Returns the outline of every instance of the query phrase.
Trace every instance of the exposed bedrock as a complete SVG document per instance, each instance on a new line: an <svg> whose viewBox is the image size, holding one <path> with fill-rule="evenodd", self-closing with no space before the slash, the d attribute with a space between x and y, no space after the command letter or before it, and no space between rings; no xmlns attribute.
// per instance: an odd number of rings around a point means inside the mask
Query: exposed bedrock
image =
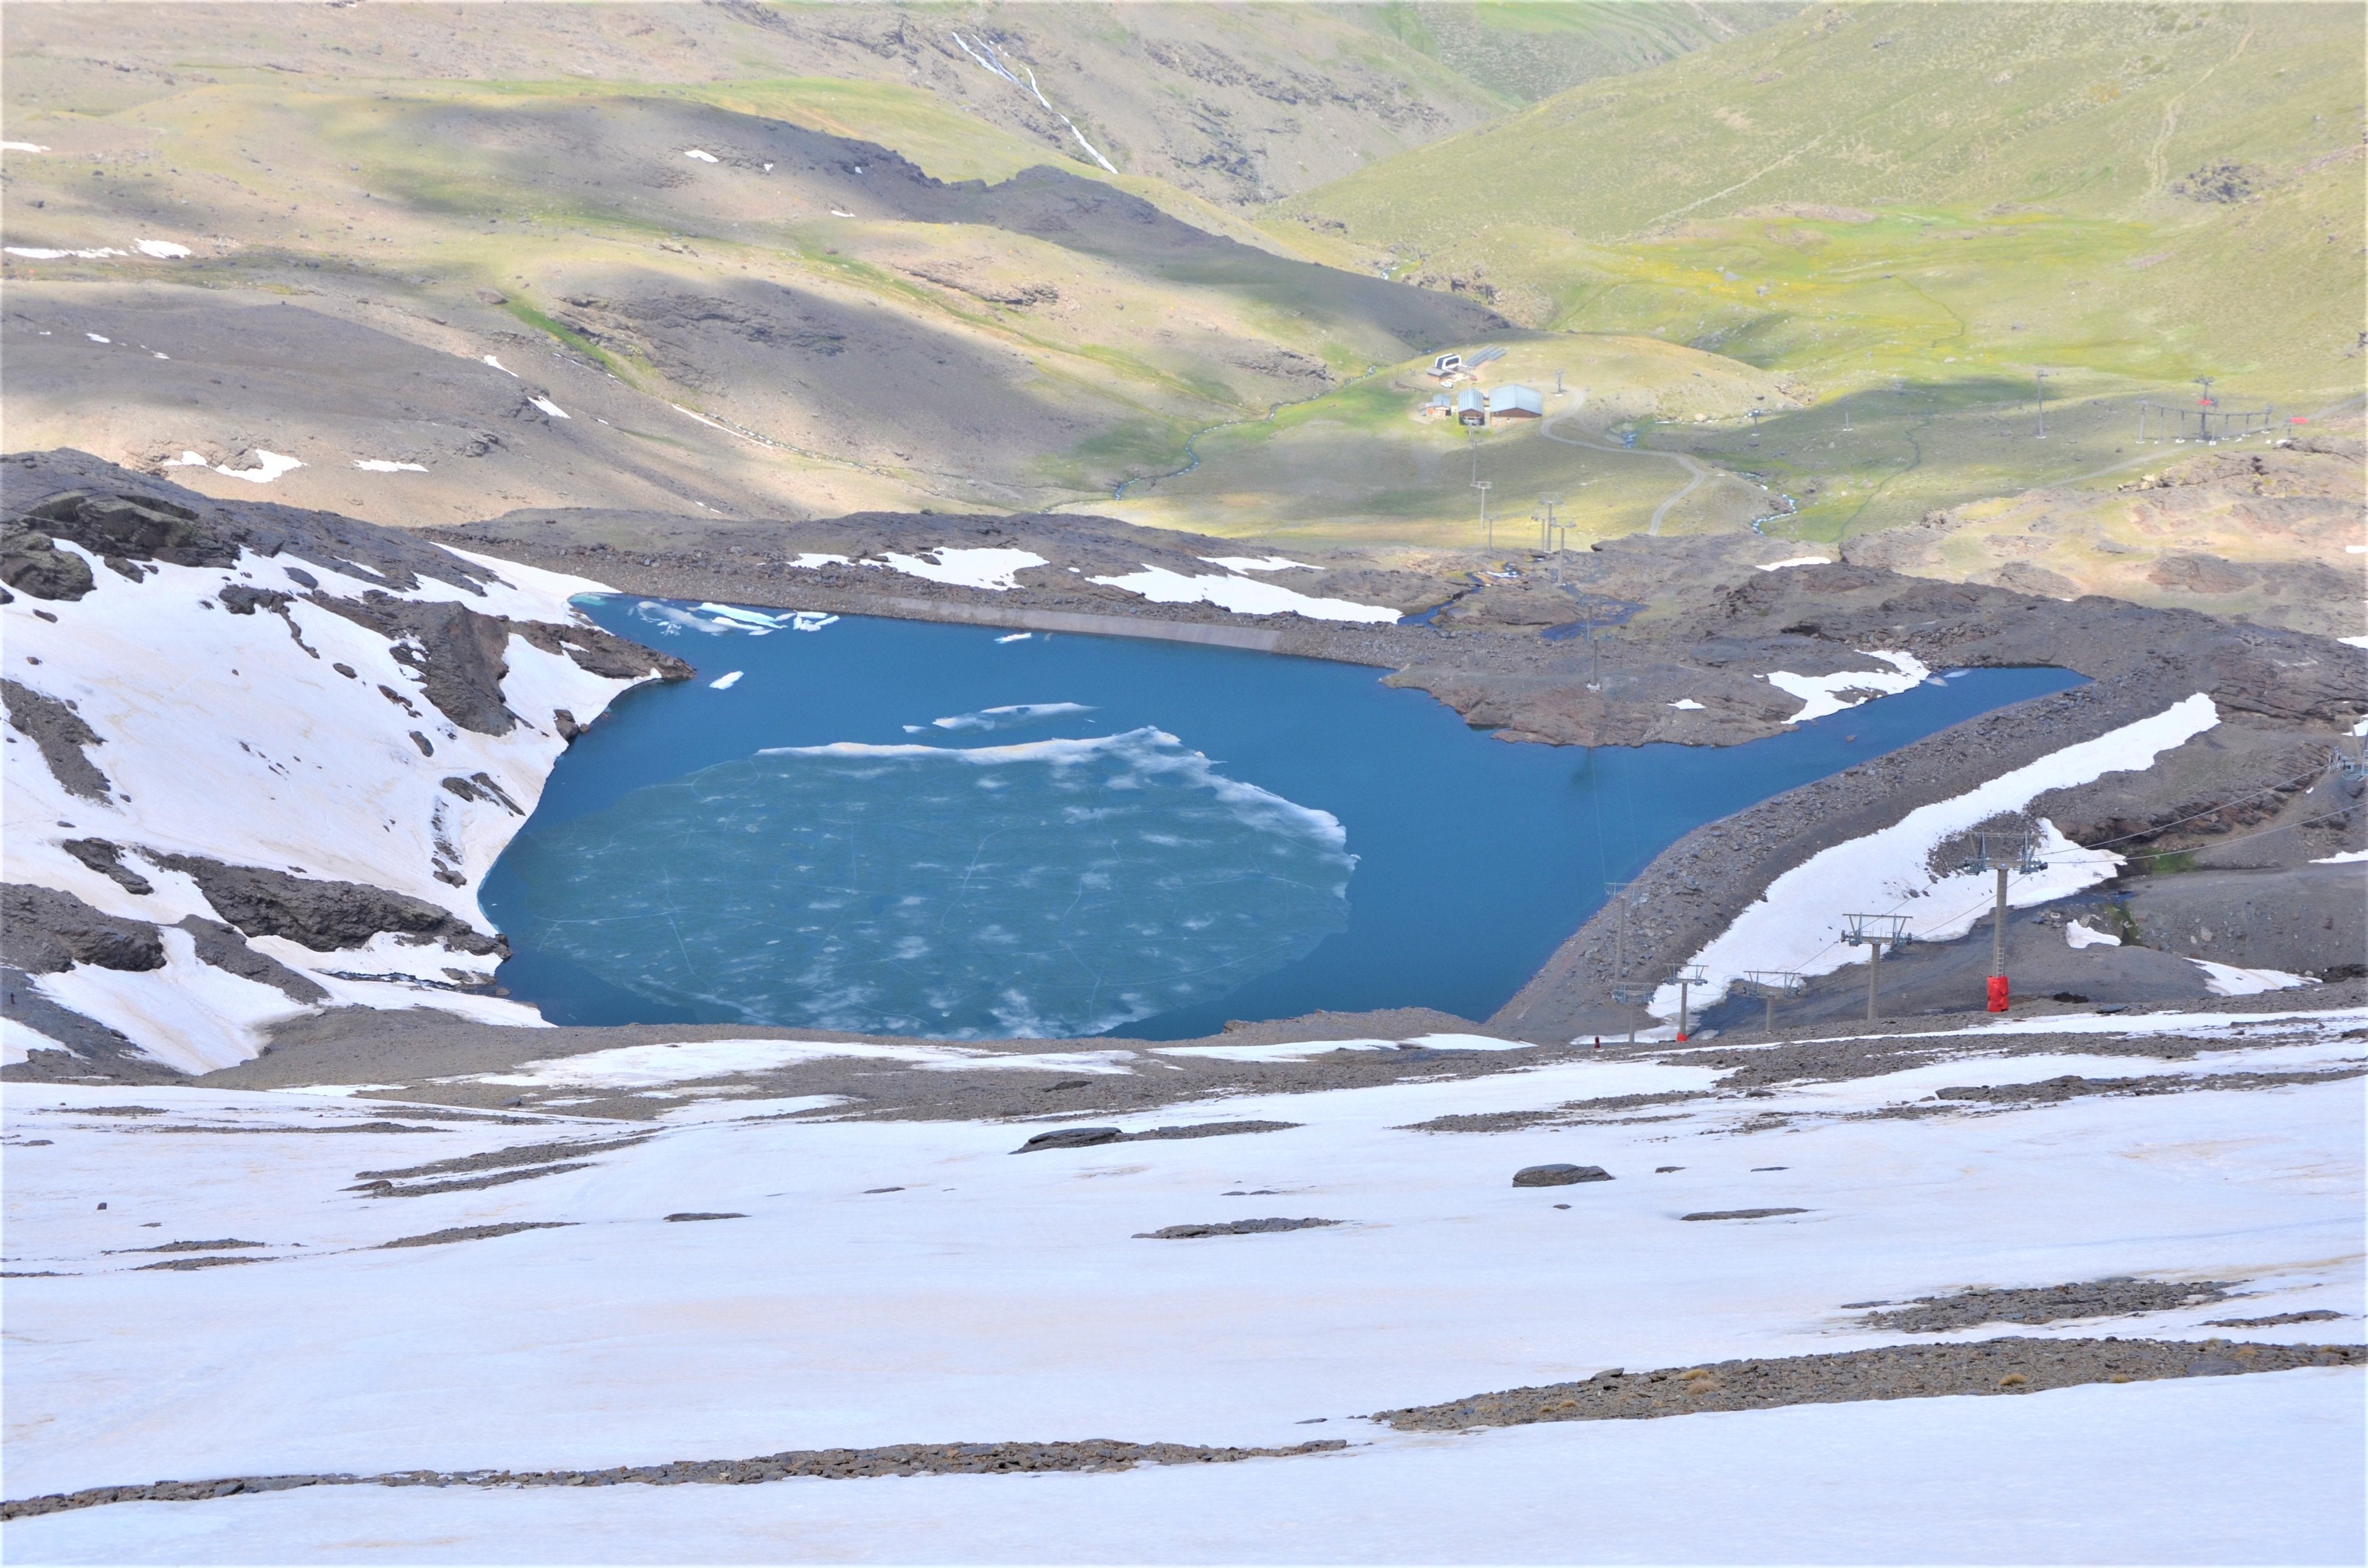
<svg viewBox="0 0 2368 1568"><path fill-rule="evenodd" d="M72 703L45 695L13 680L0 680L0 693L10 726L31 739L62 787L76 797L101 801L108 800L113 788L108 778L87 756L84 748L104 744L104 740L83 720Z"/></svg>
<svg viewBox="0 0 2368 1568"><path fill-rule="evenodd" d="M25 1060L0 1071L0 1078L23 1081L97 1080L122 1083L176 1081L185 1075L149 1056L118 1030L59 1004L40 992L32 978L14 967L0 964L0 1016L59 1044L57 1049L34 1045Z"/></svg>
<svg viewBox="0 0 2368 1568"><path fill-rule="evenodd" d="M145 971L165 968L166 957L155 926L150 923L108 915L69 892L31 884L9 883L0 887L0 962L33 975L60 972L80 964L127 971Z"/></svg>
<svg viewBox="0 0 2368 1568"><path fill-rule="evenodd" d="M189 874L219 915L247 937L281 937L318 952L338 951L363 946L383 932L472 954L508 956L507 942L478 931L441 907L413 896L359 883L302 878L265 868L233 866L199 855L161 854L150 857L159 867Z"/></svg>

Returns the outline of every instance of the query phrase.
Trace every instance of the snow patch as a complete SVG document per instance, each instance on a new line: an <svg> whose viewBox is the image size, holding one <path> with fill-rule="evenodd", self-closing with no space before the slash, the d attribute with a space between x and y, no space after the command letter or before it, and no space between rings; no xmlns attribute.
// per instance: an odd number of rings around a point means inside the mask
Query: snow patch
<svg viewBox="0 0 2368 1568"><path fill-rule="evenodd" d="M567 420L570 416L546 397L533 396L528 400L532 405L552 418Z"/></svg>
<svg viewBox="0 0 2368 1568"><path fill-rule="evenodd" d="M45 153L51 150L47 145L17 141L0 141L0 151L9 151L33 153Z"/></svg>
<svg viewBox="0 0 2368 1568"><path fill-rule="evenodd" d="M1805 555L1759 565L1757 569L1766 573L1795 567L1833 563L1830 558L1820 555Z"/></svg>
<svg viewBox="0 0 2368 1568"><path fill-rule="evenodd" d="M1201 557L1206 562L1223 567L1234 573L1254 573L1275 572L1295 569L1320 570L1315 566L1277 555L1260 558L1242 557Z"/></svg>
<svg viewBox="0 0 2368 1568"><path fill-rule="evenodd" d="M427 472L426 465L418 463L387 460L357 460L354 465L357 469L364 472L390 473L401 472Z"/></svg>
<svg viewBox="0 0 2368 1568"><path fill-rule="evenodd" d="M158 240L140 239L135 242L135 247L142 255L159 259L176 259L186 258L193 254L190 247L176 243Z"/></svg>
<svg viewBox="0 0 2368 1568"><path fill-rule="evenodd" d="M6 246L6 254L36 260L53 260L68 258L97 259L123 256L126 252L111 247L100 247L86 249L56 249L38 247ZM105 342L108 340L95 337L95 341Z"/></svg>
<svg viewBox="0 0 2368 1568"><path fill-rule="evenodd" d="M2095 946L2119 947L2123 944L2121 937L2112 934L2096 930L2078 921L2075 920L2066 923L2066 935L2068 946L2076 949Z"/></svg>
<svg viewBox="0 0 2368 1568"><path fill-rule="evenodd" d="M224 464L214 465L214 471L226 476L259 484L270 483L290 472L308 465L294 458L258 448L252 453L258 466L246 470L234 470Z"/></svg>
<svg viewBox="0 0 2368 1568"><path fill-rule="evenodd" d="M685 150L686 158L713 165L720 163L718 156L698 148Z"/></svg>
<svg viewBox="0 0 2368 1568"><path fill-rule="evenodd" d="M488 354L482 357L481 362L516 379L519 379L517 373L503 366L495 355Z"/></svg>
<svg viewBox="0 0 2368 1568"><path fill-rule="evenodd" d="M2191 958L2191 961L2205 972L2207 990L2217 996L2240 996L2320 983L2315 978L2268 969L2248 969Z"/></svg>
<svg viewBox="0 0 2368 1568"><path fill-rule="evenodd" d="M1029 640L1032 637L1033 633L1022 631L998 637L993 640L998 644L1006 644Z"/></svg>
<svg viewBox="0 0 2368 1568"><path fill-rule="evenodd" d="M1684 699L1673 701L1666 705L1672 709L1681 710L1702 710L1705 705L1694 699Z"/></svg>
<svg viewBox="0 0 2368 1568"><path fill-rule="evenodd" d="M1708 984L1693 987L1694 1006L1707 1006L1724 996L1730 983L1748 969L1825 974L1863 959L1865 950L1842 944L1843 915L1851 913L1905 914L1910 934L1922 941L1962 937L1992 904L1988 877L1973 871L1934 875L1928 858L1941 841L2000 815L2018 812L2043 792L2085 785L2111 772L2145 770L2161 755L2219 723L2211 698L2198 693L2153 716L2049 755L1952 798L1918 808L1891 826L1828 848L1782 874L1728 928L1691 959L1708 973ZM2066 839L2051 822L2040 819L2037 853L2050 869L2013 880L2009 902L2019 908L2040 904L2109 880L2124 861L2112 851L2086 849ZM1679 1006L1678 987L1667 983L1655 992L1651 1012L1672 1017Z"/></svg>
<svg viewBox="0 0 2368 1568"><path fill-rule="evenodd" d="M1098 576L1088 579L1097 584L1113 586L1156 603L1174 604L1206 602L1240 615L1296 614L1307 619L1348 622L1394 623L1401 618L1397 609L1339 599L1311 597L1269 583L1232 575L1200 574L1191 576L1147 564L1142 572L1121 576Z"/></svg>
<svg viewBox="0 0 2368 1568"><path fill-rule="evenodd" d="M942 584L1003 592L1016 587L1015 573L1047 564L1043 558L1027 551L997 548L962 549L945 548L916 556L884 551L879 562L866 560L862 565L881 564L897 572Z"/></svg>
<svg viewBox="0 0 2368 1568"><path fill-rule="evenodd" d="M2328 857L2317 858L2311 862L2315 864L2348 864L2368 860L2368 849L2343 852Z"/></svg>
<svg viewBox="0 0 2368 1568"><path fill-rule="evenodd" d="M1771 672L1766 677L1770 684L1803 700L1804 708L1784 722L1789 724L1807 722L1855 706L1876 696L1894 694L1910 689L1929 677L1932 672L1909 653L1866 649L1862 654L1894 665L1896 672L1840 672L1816 677L1782 671Z"/></svg>

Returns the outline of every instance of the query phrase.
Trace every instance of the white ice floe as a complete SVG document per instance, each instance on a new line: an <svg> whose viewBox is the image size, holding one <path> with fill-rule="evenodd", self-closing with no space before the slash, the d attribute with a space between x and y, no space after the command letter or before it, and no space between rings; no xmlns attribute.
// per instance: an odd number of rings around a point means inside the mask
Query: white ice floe
<svg viewBox="0 0 2368 1568"><path fill-rule="evenodd" d="M1846 914L1903 915L1917 939L1943 940L1962 936L1992 906L1988 877L1975 872L1933 873L1927 861L1941 841L2000 815L2019 812L2043 792L2085 785L2111 772L2145 770L2160 756L2219 723L2211 698L2198 693L2153 716L2049 755L1954 797L1913 810L1894 825L1828 848L1782 874L1714 940L1692 957L1709 974L1709 984L1692 989L1693 1006L1705 1006L1722 997L1732 980L1751 969L1822 974L1867 959L1865 949L1842 943ZM2039 820L2037 854L2049 869L2012 880L2009 902L2017 908L2039 904L2111 879L2123 861L2110 851L2086 849L2066 840L2050 821ZM1663 985L1650 1006L1656 1017L1675 1017L1680 1001L1676 985Z"/></svg>
<svg viewBox="0 0 2368 1568"><path fill-rule="evenodd" d="M2341 852L2329 857L2320 858L2310 862L2314 864L2340 864L2356 863L2368 859L2368 849Z"/></svg>
<svg viewBox="0 0 2368 1568"><path fill-rule="evenodd" d="M951 760L983 768L1019 763L1040 764L1058 768L1116 756L1122 757L1143 775L1176 775L1193 786L1209 789L1218 800L1248 820L1270 819L1335 850L1345 850L1347 833L1338 818L1326 811L1300 804L1259 788L1222 775L1203 754L1184 749L1176 736L1147 726L1116 734L1086 739L1053 739L972 748L940 748L914 744L890 744L842 742L819 746L761 748L757 756L860 758L924 758Z"/></svg>
<svg viewBox="0 0 2368 1568"><path fill-rule="evenodd" d="M546 397L533 396L528 400L533 406L551 417L558 419L567 419L571 417Z"/></svg>
<svg viewBox="0 0 2368 1568"><path fill-rule="evenodd" d="M46 605L54 620L37 618L26 598L2 608L7 676L59 701L71 701L103 743L88 752L110 786L104 801L68 792L24 735L7 733L6 847L10 880L63 889L108 914L165 926L165 969L137 973L84 965L33 979L34 989L125 1034L166 1063L198 1072L255 1054L265 1025L303 1010L286 994L202 963L174 924L188 915L220 918L192 879L147 858L184 854L385 889L429 903L484 931L474 889L524 818L493 799L464 800L441 787L445 778L482 776L529 812L563 746L550 716L561 707L587 721L627 686L511 637L502 699L525 722L501 737L460 729L438 712L386 637L298 597L279 613L231 614L220 596L234 585L303 594L292 557L243 554L228 568L152 563L140 582L100 569L82 598ZM453 970L489 983L495 958L381 938L344 952L318 952L280 937L256 937L251 945L327 990L331 1005L438 1008L495 1022L539 1024L530 1007L453 988ZM393 597L421 602L450 598L522 620L571 621L568 596L597 585L501 562L482 597L431 578ZM86 835L119 843L154 891L137 896L65 852L63 842ZM348 598L382 585L316 563L302 569L325 592ZM99 563L68 540L56 548ZM28 1043L11 1030L14 1057Z"/></svg>
<svg viewBox="0 0 2368 1568"><path fill-rule="evenodd" d="M720 162L717 156L701 149L692 148L685 151L684 154L686 158L713 165Z"/></svg>
<svg viewBox="0 0 2368 1568"><path fill-rule="evenodd" d="M1203 561L1224 568L1235 573L1265 573L1296 569L1321 570L1312 565L1276 555L1265 557L1203 557Z"/></svg>
<svg viewBox="0 0 2368 1568"><path fill-rule="evenodd" d="M1033 633L1022 631L997 637L994 641L998 644L1006 644L1029 640L1032 637Z"/></svg>
<svg viewBox="0 0 2368 1568"><path fill-rule="evenodd" d="M1832 563L1831 558L1820 555L1804 555L1758 565L1757 569L1766 573L1788 568Z"/></svg>
<svg viewBox="0 0 2368 1568"><path fill-rule="evenodd" d="M1932 672L1910 653L1864 649L1864 656L1880 659L1895 666L1894 672L1841 672L1814 677L1783 671L1771 672L1765 677L1770 684L1803 700L1804 708L1785 721L1789 724L1807 722L1855 706L1874 697L1907 691L1927 679Z"/></svg>
<svg viewBox="0 0 2368 1568"><path fill-rule="evenodd" d="M1355 622L1389 623L1401 619L1397 609L1340 599L1312 597L1273 584L1236 575L1185 574L1146 564L1142 572L1120 576L1098 576L1088 579L1164 604L1207 602L1240 615L1295 614L1312 619Z"/></svg>
<svg viewBox="0 0 2368 1568"><path fill-rule="evenodd" d="M1092 706L1068 702L1005 705L930 721L930 726L941 730L960 732L977 730L991 731L1055 718L1093 712ZM908 733L919 733L921 726L906 726Z"/></svg>
<svg viewBox="0 0 2368 1568"><path fill-rule="evenodd" d="M791 618L792 629L801 632L815 632L829 625L837 623L840 618L836 614L814 611L795 611Z"/></svg>
<svg viewBox="0 0 2368 1568"><path fill-rule="evenodd" d="M510 370L498 360L497 357L492 354L485 354L481 362L518 380L518 373Z"/></svg>
<svg viewBox="0 0 2368 1568"><path fill-rule="evenodd" d="M721 691L730 689L742 679L745 672L734 670L709 683L711 689Z"/></svg>
<svg viewBox="0 0 2368 1568"><path fill-rule="evenodd" d="M135 242L135 247L142 255L159 259L176 259L186 258L193 254L190 247L173 242L141 238Z"/></svg>
<svg viewBox="0 0 2368 1568"><path fill-rule="evenodd" d="M1705 705L1697 700L1687 699L1682 699L1668 703L1668 707L1680 710L1702 710Z"/></svg>
<svg viewBox="0 0 2368 1568"><path fill-rule="evenodd" d="M2123 945L2121 937L2112 934L2096 930L2075 919L2066 923L2066 935L2068 946L2076 949L2098 945L2114 947Z"/></svg>
<svg viewBox="0 0 2368 1568"><path fill-rule="evenodd" d="M356 460L354 466L363 472L392 473L401 472L427 472L426 465L415 462L374 459L370 460Z"/></svg>
<svg viewBox="0 0 2368 1568"><path fill-rule="evenodd" d="M226 476L259 484L273 483L289 472L307 465L292 457L258 448L252 453L257 466L251 469L236 470L225 464L214 464L214 471Z"/></svg>
<svg viewBox="0 0 2368 1568"><path fill-rule="evenodd" d="M2242 996L2320 983L2311 977L2269 969L2249 969L2191 958L2190 961L2205 972L2207 990L2214 994L2224 996Z"/></svg>
<svg viewBox="0 0 2368 1568"><path fill-rule="evenodd" d="M6 254L34 260L53 260L69 258L99 259L126 255L123 251L111 247L100 247L83 249L58 249L40 247L6 246Z"/></svg>
<svg viewBox="0 0 2368 1568"><path fill-rule="evenodd" d="M1015 573L1047 564L1043 558L1027 551L999 548L956 549L941 548L917 556L884 551L877 561L867 559L860 564L883 566L892 570L940 584L1004 592L1017 586Z"/></svg>

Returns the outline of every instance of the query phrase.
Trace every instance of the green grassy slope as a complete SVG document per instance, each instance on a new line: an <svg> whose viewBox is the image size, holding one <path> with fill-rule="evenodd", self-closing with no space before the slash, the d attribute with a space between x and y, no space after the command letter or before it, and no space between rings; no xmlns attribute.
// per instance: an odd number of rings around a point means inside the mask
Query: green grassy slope
<svg viewBox="0 0 2368 1568"><path fill-rule="evenodd" d="M1387 4L1340 7L1407 48L1435 59L1459 75L1514 103L1532 103L1586 81L1643 69L1688 52L1776 24L1800 8L1788 0L1391 0Z"/></svg>
<svg viewBox="0 0 2368 1568"><path fill-rule="evenodd" d="M2192 377L2214 376L2221 399L2312 409L2357 392L2362 373L2363 11L2343 6L2161 6L2086 5L1827 6L1634 75L1586 84L1476 131L1405 154L1272 210L1270 230L1313 227L1395 264L1395 274L1487 300L1516 319L1551 329L1656 335L1797 377L1814 404L1745 432L1697 436L1693 450L1756 472L1803 503L1796 531L1817 540L1918 517L1927 509L2134 461L2136 399L2192 396ZM2033 372L2044 368L2062 409L2046 445L2035 441Z"/></svg>

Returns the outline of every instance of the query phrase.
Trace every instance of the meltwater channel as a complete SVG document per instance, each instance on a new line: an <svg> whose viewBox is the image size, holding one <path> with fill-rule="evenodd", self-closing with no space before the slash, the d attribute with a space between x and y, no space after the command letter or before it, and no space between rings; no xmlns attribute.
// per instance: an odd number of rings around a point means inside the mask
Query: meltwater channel
<svg viewBox="0 0 2368 1568"><path fill-rule="evenodd" d="M602 595L576 602L607 630L677 653L700 668L696 681L630 691L562 757L533 815L487 878L481 903L514 945L501 982L555 1024L722 1023L945 1037L1194 1037L1237 1019L1420 1005L1479 1020L1497 1010L1622 881L1692 827L1985 711L2080 682L2055 668L1958 671L1761 741L1726 747L1562 748L1497 742L1424 693L1384 687L1373 668L1194 645L859 618L826 619Z"/></svg>

